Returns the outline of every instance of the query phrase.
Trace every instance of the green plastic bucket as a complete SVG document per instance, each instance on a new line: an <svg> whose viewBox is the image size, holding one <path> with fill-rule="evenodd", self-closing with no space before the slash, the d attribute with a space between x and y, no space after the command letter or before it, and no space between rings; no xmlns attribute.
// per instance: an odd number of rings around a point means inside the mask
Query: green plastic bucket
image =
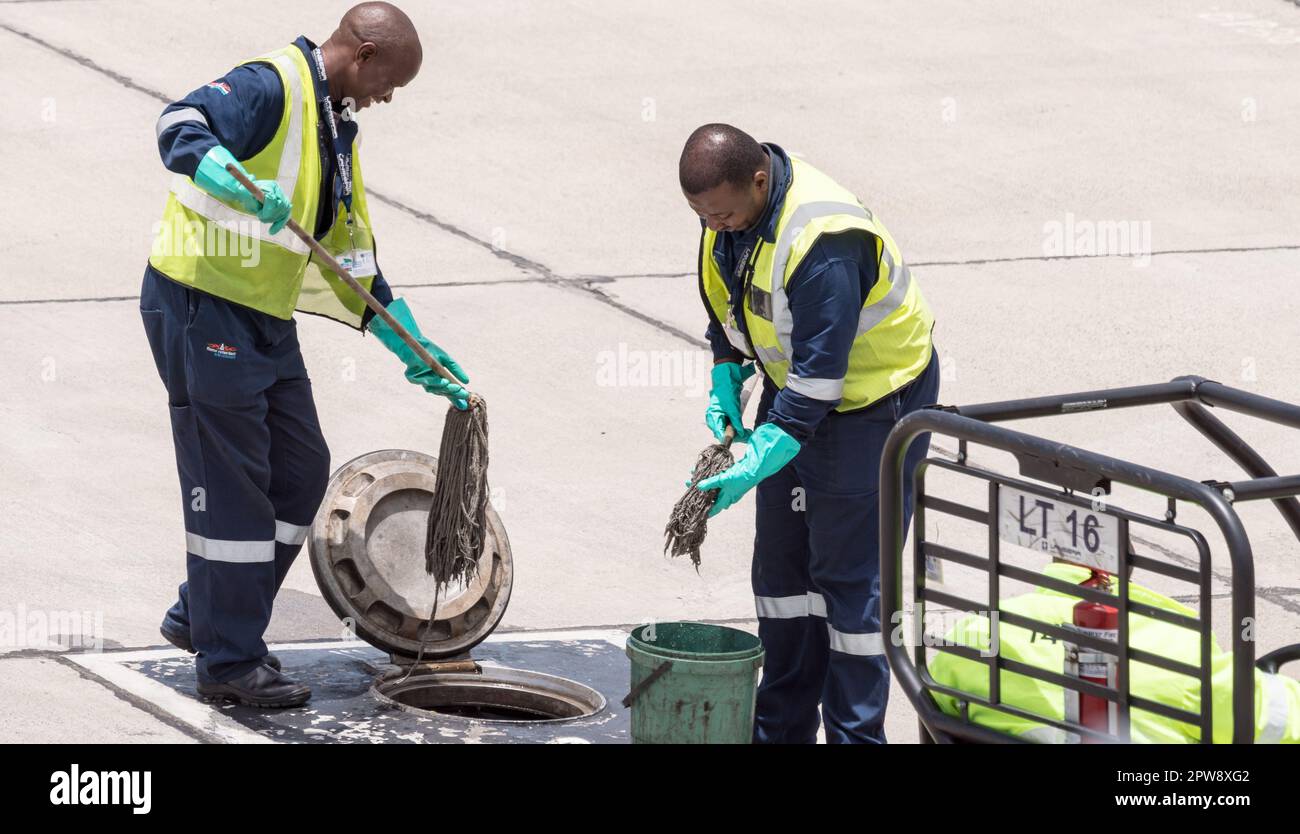
<svg viewBox="0 0 1300 834"><path fill-rule="evenodd" d="M627 640L626 652L631 662L631 689L623 704L631 708L631 735L634 743L746 744L751 743L757 680L765 652L758 637L737 629L695 622L669 622L636 627Z"/></svg>

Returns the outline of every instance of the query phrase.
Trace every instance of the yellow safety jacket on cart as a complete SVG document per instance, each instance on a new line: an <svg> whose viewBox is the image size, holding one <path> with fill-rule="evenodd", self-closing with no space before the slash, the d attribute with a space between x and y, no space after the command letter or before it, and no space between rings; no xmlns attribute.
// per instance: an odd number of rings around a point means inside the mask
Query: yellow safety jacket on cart
<svg viewBox="0 0 1300 834"><path fill-rule="evenodd" d="M295 310L322 315L361 329L365 303L316 259L307 245L286 228L273 235L256 217L203 191L188 177L178 174L174 179L150 259L151 265L170 279L215 296L288 320ZM314 93L312 70L299 47L289 46L244 63L264 62L275 68L284 86L284 106L278 129L266 146L250 159L240 161L254 179L276 180L292 203L292 217L304 230L315 228L321 190L320 115ZM374 264L374 246L356 141L352 149L353 207L351 240L347 230L348 210L340 204L332 226L320 243L338 259L351 254L353 238L357 249ZM354 273L362 285L370 289L375 277Z"/></svg>
<svg viewBox="0 0 1300 834"><path fill-rule="evenodd" d="M1255 743L1300 743L1300 682L1285 676L1255 670ZM1201 687L1199 679L1130 660L1130 692L1168 706L1195 713L1200 711ZM1200 637L1197 631L1130 613L1130 646L1200 668ZM1064 671L1065 644L1002 621L997 628L1000 656L1059 674ZM1065 720L1065 688L1016 673L1002 671L1001 698L1004 703L1054 720ZM928 662L930 671L936 682L985 699L988 695L988 668L985 664L936 650ZM1213 743L1232 742L1232 653L1222 651L1216 644L1212 646L1211 667ZM1002 600L1001 609L1055 625L1071 622L1077 598L1039 587L1030 593ZM973 704L968 706L970 720L985 727L1033 741L1066 742L1065 732L1049 725ZM1134 708L1130 712L1132 741L1158 743L1199 743L1200 727ZM960 620L944 637L952 643L987 651L989 646L989 622L986 616L972 614ZM1157 592L1130 582L1130 599L1193 618L1196 612ZM1087 569L1055 562L1044 569L1045 574L1076 585L1091 576ZM934 692L935 700L946 714L961 715L955 698Z"/></svg>
<svg viewBox="0 0 1300 834"><path fill-rule="evenodd" d="M743 308L749 339L736 325L725 280L713 255L716 232L704 229L699 264L701 293L733 347L749 358L757 358L773 383L819 400L841 399L837 411L854 411L884 397L921 375L931 359L933 316L889 232L854 195L808 163L792 158L792 179L775 226L775 246L759 238L746 271ZM803 379L791 373L793 319L785 287L819 236L852 229L866 231L875 238L878 261L878 278L864 302L844 379Z"/></svg>

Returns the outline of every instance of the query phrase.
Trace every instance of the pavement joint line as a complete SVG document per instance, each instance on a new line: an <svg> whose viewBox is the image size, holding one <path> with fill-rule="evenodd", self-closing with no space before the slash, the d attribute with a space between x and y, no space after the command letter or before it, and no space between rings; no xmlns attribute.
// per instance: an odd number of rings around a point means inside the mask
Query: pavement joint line
<svg viewBox="0 0 1300 834"><path fill-rule="evenodd" d="M697 272L692 271L688 272L665 272L625 273L599 274L583 273L572 276L575 280L594 281L605 283L626 279L645 278L670 278L697 277Z"/></svg>
<svg viewBox="0 0 1300 834"><path fill-rule="evenodd" d="M269 739L251 731L201 701L187 697L167 686L122 666L119 655L87 654L65 656L59 659L86 674L82 676L101 684L124 700L168 725L182 730L192 737L210 743L270 743ZM158 652L159 656L174 656L179 650Z"/></svg>
<svg viewBox="0 0 1300 834"><path fill-rule="evenodd" d="M138 295L126 296L83 297L60 299L61 298L0 300L0 306L45 305L45 304L76 303L115 302L138 300Z"/></svg>
<svg viewBox="0 0 1300 834"><path fill-rule="evenodd" d="M577 290L654 328L700 347L708 347L708 343L664 321L616 300L590 284L564 278L543 263L499 247L429 213L408 205L381 192L377 192L367 189L368 196L406 213L415 218L483 248L495 257L505 260L524 272L531 273L542 283L563 288Z"/></svg>
<svg viewBox="0 0 1300 834"><path fill-rule="evenodd" d="M528 278L490 280L482 281L468 280L414 283L394 283L389 285L395 289L431 289L523 284L543 283L543 279L533 277ZM0 300L0 306L14 306L77 303L117 302L138 300L141 296L135 295L120 296L22 299ZM612 277L560 278L561 281L610 283L617 279ZM1 5L5 0L0 0Z"/></svg>
<svg viewBox="0 0 1300 834"><path fill-rule="evenodd" d="M525 278L476 281L470 280L391 284L394 289L410 289L550 283L554 284L589 285L580 288L598 296L615 306L640 317L639 311L632 311L590 286L596 283L606 284L637 278L679 278L695 276L695 272L621 273L599 274L582 273L570 276L556 274L547 269L547 274ZM1015 256L957 261L922 261L908 262L912 267L942 267L1016 262L1085 260L1103 258L1129 258L1129 255L1074 255L1070 256ZM1269 251L1300 251L1300 245L1274 245L1255 247L1229 247L1156 251L1150 255L1237 253ZM139 296L117 296L0 300L0 306L12 306L67 303L87 303L137 300ZM703 346L707 344L656 319L642 318L672 329L675 335ZM382 195L376 195L378 199L423 219L418 211ZM489 244L446 223L446 229L453 229L468 240L493 248ZM444 223L430 217L430 221L442 228ZM1 5L20 0L0 0ZM0 28L10 28L1 22Z"/></svg>
<svg viewBox="0 0 1300 834"><path fill-rule="evenodd" d="M1131 259L1135 257L1153 257L1183 254L1199 254L1244 253L1270 251L1300 251L1300 244L1277 244L1252 247L1221 247L1182 249L1156 250L1149 253L1125 254L1091 254L1048 256L1013 256L945 261L908 261L910 267L934 267L976 265L1017 262L1042 262L1088 260L1118 258Z"/></svg>
<svg viewBox="0 0 1300 834"><path fill-rule="evenodd" d="M86 68L106 76L123 86L152 97L165 103L173 101L164 94L137 82L130 78L106 67L100 65L88 57L68 49L52 44L37 36L4 22L0 22L0 28L39 45L65 57Z"/></svg>
<svg viewBox="0 0 1300 834"><path fill-rule="evenodd" d="M505 260L520 270L534 274L539 282L583 292L601 302L661 331L700 347L708 347L707 342L640 310L616 300L597 288L562 277L541 262L502 248L432 214L412 207L380 191L368 190L368 195L443 231L485 249L495 257ZM103 74L125 87L145 94L165 104L170 103L173 99L70 49L58 46L30 33L0 21L1 28L57 53L88 69ZM1092 258L1133 257L1124 255L1076 255L1058 257L1030 256L952 261L917 261L912 266L953 266L1028 261L1072 260ZM1264 247L1231 247L1195 250L1163 250L1150 255L1283 250L1300 250L1300 245L1280 245ZM649 273L644 277L677 277L691 273Z"/></svg>
<svg viewBox="0 0 1300 834"><path fill-rule="evenodd" d="M58 656L53 659L72 669L83 679L103 686L129 705L146 713L152 717L193 739L205 743L222 743L220 737L204 732L177 718L146 699L126 689L64 656Z"/></svg>
<svg viewBox="0 0 1300 834"><path fill-rule="evenodd" d="M91 303L132 301L140 299L139 295L121 296L87 297L0 300L0 306L18 306L72 303ZM505 279L493 281L455 281L408 284L390 284L393 289L417 289L450 287L485 286L500 284L517 284L540 283L540 279L532 278L522 278L520 279Z"/></svg>
<svg viewBox="0 0 1300 834"><path fill-rule="evenodd" d="M377 190L367 188L367 196L409 214L419 220L487 250L494 256L507 261L523 271L533 274L543 283L582 292L661 331L701 347L708 347L707 342L648 314L613 299L591 286L585 286L563 279L543 263L503 249L429 213L410 206ZM0 28L55 52L86 68L104 75L125 87L147 95L165 104L171 103L174 99L161 92L148 87L122 74L103 66L86 56L67 48L55 45L37 36L0 21Z"/></svg>
<svg viewBox="0 0 1300 834"><path fill-rule="evenodd" d="M1169 598L1177 602L1185 604L1190 604L1197 603L1200 598L1199 594L1183 594L1181 595L1171 595ZM1221 591L1209 595L1209 599L1214 600L1227 599L1232 597L1231 591Z"/></svg>

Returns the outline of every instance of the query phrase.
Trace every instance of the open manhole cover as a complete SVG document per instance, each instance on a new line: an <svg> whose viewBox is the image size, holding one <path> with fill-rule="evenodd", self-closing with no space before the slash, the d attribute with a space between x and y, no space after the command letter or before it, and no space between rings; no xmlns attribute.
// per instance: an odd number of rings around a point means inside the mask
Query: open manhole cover
<svg viewBox="0 0 1300 834"><path fill-rule="evenodd" d="M414 658L422 651L425 658L451 657L465 653L488 636L504 616L514 579L510 545L498 514L489 506L487 513L488 528L477 576L467 586L452 586L437 602L436 615L430 620L434 605L434 581L425 572L423 554L435 480L436 458L410 450L382 450L361 456L340 467L331 478L309 540L310 561L323 596L340 619L365 641L396 656Z"/></svg>
<svg viewBox="0 0 1300 834"><path fill-rule="evenodd" d="M532 671L478 666L467 653L491 634L504 615L513 584L513 562L508 540L498 514L489 506L487 513L488 530L476 577L463 586L454 586L434 600L434 581L424 570L424 548L435 483L436 458L410 450L385 450L362 455L339 468L331 478L309 540L310 561L323 596L340 619L358 636L390 655L393 665L377 678L370 692L382 702L416 714L505 722L559 722L591 716L605 709L606 699L596 690L567 679Z"/></svg>
<svg viewBox="0 0 1300 834"><path fill-rule="evenodd" d="M486 667L477 673L443 672L428 674L417 673L407 677L397 673L376 682L372 691L379 700L409 712L477 720L516 722L562 721L592 716L604 709L607 700L595 689L564 678L523 670Z"/></svg>

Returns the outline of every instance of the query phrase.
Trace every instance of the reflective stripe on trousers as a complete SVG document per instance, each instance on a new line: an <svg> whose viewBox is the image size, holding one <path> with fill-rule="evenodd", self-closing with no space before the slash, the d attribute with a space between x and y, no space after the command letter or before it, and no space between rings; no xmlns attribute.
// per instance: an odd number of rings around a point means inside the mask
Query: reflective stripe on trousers
<svg viewBox="0 0 1300 834"><path fill-rule="evenodd" d="M201 680L221 682L240 676L259 664L267 651L263 639L277 591L307 536L330 474L329 452L321 433L293 322L285 321L183 287L148 267L141 293L141 314L155 362L168 394L186 530L186 578L166 619L170 627L187 630L198 654L196 671Z"/></svg>
<svg viewBox="0 0 1300 834"><path fill-rule="evenodd" d="M277 519L275 523L275 538L267 541L236 541L207 538L194 533L186 533L187 552L207 560L237 563L270 562L275 560L275 544L302 545L310 529L309 525L297 525Z"/></svg>
<svg viewBox="0 0 1300 834"><path fill-rule="evenodd" d="M757 617L771 619L791 619L801 617L827 618L826 601L820 593L808 592L806 594L782 597L756 597ZM827 627L830 649L844 653L863 656L883 655L883 645L880 632L850 633L839 631L828 623Z"/></svg>
<svg viewBox="0 0 1300 834"><path fill-rule="evenodd" d="M937 352L922 375L904 390L863 411L829 415L791 463L756 487L756 538L752 580L761 638L766 652L756 707L755 741L762 742L806 743L816 739L818 723L823 723L828 743L883 743L885 714L890 676L883 652L884 628L879 620L878 503L879 453L898 416L936 402L939 378ZM908 449L908 471L927 454L929 436L922 436ZM764 420L774 393L765 389L758 420ZM905 517L910 524L911 500L905 501ZM906 496L911 494L911 477L905 483Z"/></svg>

